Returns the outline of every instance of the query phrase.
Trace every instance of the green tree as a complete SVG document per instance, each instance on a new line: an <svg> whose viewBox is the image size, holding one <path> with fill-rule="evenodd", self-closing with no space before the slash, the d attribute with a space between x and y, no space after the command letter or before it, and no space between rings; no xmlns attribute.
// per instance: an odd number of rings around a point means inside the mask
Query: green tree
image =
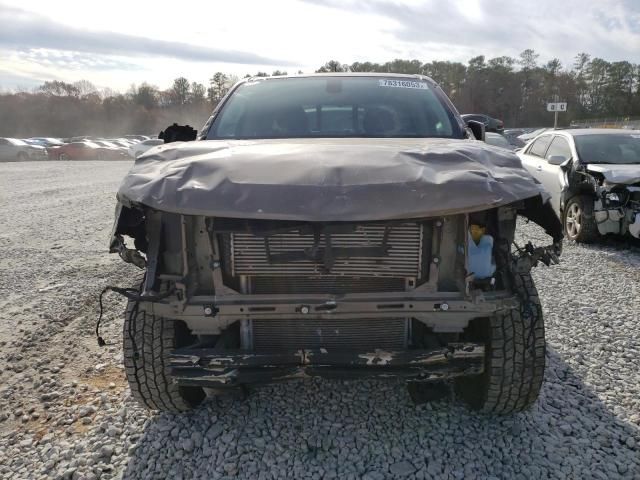
<svg viewBox="0 0 640 480"><path fill-rule="evenodd" d="M206 99L206 87L202 84L195 81L191 83L189 102L193 104L202 104Z"/></svg>
<svg viewBox="0 0 640 480"><path fill-rule="evenodd" d="M344 72L349 72L349 66L345 64L341 64L339 61L331 60L327 62L316 71L316 73Z"/></svg>
<svg viewBox="0 0 640 480"><path fill-rule="evenodd" d="M384 71L391 73L410 74L417 74L421 73L422 69L422 63L418 60L408 60L396 59L383 65Z"/></svg>
<svg viewBox="0 0 640 480"><path fill-rule="evenodd" d="M433 62L423 64L421 72L431 78L438 83L452 100L456 103L462 102L462 91L464 87L467 75L467 67L463 64L459 62L441 61L431 61Z"/></svg>
<svg viewBox="0 0 640 480"><path fill-rule="evenodd" d="M350 65L349 70L353 72L384 72L383 68L380 64L376 63L368 62L355 62Z"/></svg>
<svg viewBox="0 0 640 480"><path fill-rule="evenodd" d="M158 104L158 88L147 83L143 82L138 88L134 84L130 91L131 98L135 104L143 107L149 110L157 106Z"/></svg>
<svg viewBox="0 0 640 480"><path fill-rule="evenodd" d="M78 87L66 82L54 80L52 81L45 81L43 85L38 89L47 95L66 96L79 96L80 93Z"/></svg>
<svg viewBox="0 0 640 480"><path fill-rule="evenodd" d="M217 104L226 94L229 88L228 83L229 79L228 76L221 72L216 72L210 80L210 85L207 91L207 97L210 103Z"/></svg>
<svg viewBox="0 0 640 480"><path fill-rule="evenodd" d="M170 96L172 103L178 105L182 105L186 104L189 98L190 92L190 84L187 78L183 77L179 77L174 80L172 87L170 91Z"/></svg>

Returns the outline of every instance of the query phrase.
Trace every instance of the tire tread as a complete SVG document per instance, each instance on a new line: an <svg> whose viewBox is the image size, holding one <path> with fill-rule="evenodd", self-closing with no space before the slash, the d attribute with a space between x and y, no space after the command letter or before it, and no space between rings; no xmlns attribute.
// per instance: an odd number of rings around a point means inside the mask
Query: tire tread
<svg viewBox="0 0 640 480"><path fill-rule="evenodd" d="M125 373L133 396L137 401L150 409L176 413L188 411L194 408L183 395L178 385L172 381L168 353L175 348L176 328L175 321L161 317L157 317L143 310L136 309L135 302L129 302L125 314L123 337Z"/></svg>

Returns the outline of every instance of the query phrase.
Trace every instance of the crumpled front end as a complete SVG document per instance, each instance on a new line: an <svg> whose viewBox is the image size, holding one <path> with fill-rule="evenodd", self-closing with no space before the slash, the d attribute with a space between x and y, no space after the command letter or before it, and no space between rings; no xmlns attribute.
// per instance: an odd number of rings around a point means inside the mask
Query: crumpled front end
<svg viewBox="0 0 640 480"><path fill-rule="evenodd" d="M284 141L207 141L166 144L139 158L118 192L119 207L109 250L147 270L134 310L182 323L198 341L174 350L169 357L173 379L182 385L220 388L316 375L332 377L398 377L419 383L482 373L485 367L485 341L465 338L472 321L508 313L520 306L512 284L514 275L528 272L536 263L557 263L563 229L539 185L522 167L517 156L476 142L438 139L297 139ZM521 214L542 226L555 242L553 246L536 249L530 244L512 254L517 216ZM134 239L133 248L125 242L126 236Z"/></svg>
<svg viewBox="0 0 640 480"><path fill-rule="evenodd" d="M640 180L640 168L630 165L622 167L636 167L633 175L626 171L631 169L625 168L623 172L617 172L613 165L603 169L601 165L588 165L587 170L595 192L594 215L599 233L604 235L608 233L619 234L630 234L636 238L640 238Z"/></svg>
<svg viewBox="0 0 640 480"><path fill-rule="evenodd" d="M629 233L634 237L640 239L640 186L636 187L619 187L611 189L604 188L599 199L594 202L594 214L599 233L604 234L610 233L617 234L624 234Z"/></svg>
<svg viewBox="0 0 640 480"><path fill-rule="evenodd" d="M340 139L305 139L242 141L202 141L164 144L139 157L118 191L118 200L127 206L142 205L158 210L187 215L201 215L211 217L320 222L331 222L389 220L458 214L488 209L547 194L523 167L516 154L487 146L482 142L447 139L344 138Z"/></svg>
<svg viewBox="0 0 640 480"><path fill-rule="evenodd" d="M514 257L511 252L518 212L540 223L556 240L561 237L561 226L550 206L540 198L483 211L464 214L395 220L324 222L244 219L175 214L142 207L119 207L110 250L147 270L136 307L155 316L183 322L198 342L171 352L172 378L182 385L220 388L312 376L348 378L369 377L396 377L421 383L483 373L485 366L485 343L464 340L464 333L475 318L486 318L520 306L511 289L510 271L527 272L536 262L553 262L557 251L531 248ZM483 274L471 271L470 248L472 226L480 228L484 239L491 239L485 260L494 267ZM125 244L125 237L133 237L135 249Z"/></svg>

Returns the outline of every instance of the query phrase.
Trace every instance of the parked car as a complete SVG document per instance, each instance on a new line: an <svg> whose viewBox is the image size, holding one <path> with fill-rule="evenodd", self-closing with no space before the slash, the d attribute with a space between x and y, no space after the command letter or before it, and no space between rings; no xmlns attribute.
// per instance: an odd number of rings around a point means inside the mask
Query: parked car
<svg viewBox="0 0 640 480"><path fill-rule="evenodd" d="M121 159L126 157L126 153L119 148L102 146L90 141L83 141L79 142L73 142L59 146L55 146L48 149L50 157L59 160L96 160Z"/></svg>
<svg viewBox="0 0 640 480"><path fill-rule="evenodd" d="M519 155L525 168L543 184L552 197L551 202L558 215L563 219L566 237L579 242L590 242L607 233L628 234L640 239L640 131L605 129L573 129L564 131L548 131L531 141Z"/></svg>
<svg viewBox="0 0 640 480"><path fill-rule="evenodd" d="M62 145L65 143L60 140L55 138L47 137L33 137L28 139L24 139L24 141L30 144L34 145L38 145L46 148L51 146Z"/></svg>
<svg viewBox="0 0 640 480"><path fill-rule="evenodd" d="M19 139L4 137L6 138L0 138L0 161L16 161L39 160L48 160L47 149L38 145L31 145L24 141Z"/></svg>
<svg viewBox="0 0 640 480"><path fill-rule="evenodd" d="M110 138L112 139L108 139L108 141L120 147L123 147L126 151L133 145L138 142L131 141L124 138Z"/></svg>
<svg viewBox="0 0 640 480"><path fill-rule="evenodd" d="M509 143L509 141L502 135L498 133L490 132L486 132L485 137L485 141L486 143L512 151L516 149L516 147Z"/></svg>
<svg viewBox="0 0 640 480"><path fill-rule="evenodd" d="M523 134L526 133L526 130L522 128L508 128L503 131L503 135L511 135L518 136Z"/></svg>
<svg viewBox="0 0 640 480"><path fill-rule="evenodd" d="M125 147L121 145L108 140L93 140L92 143L94 143L100 146L118 150L127 153L128 149Z"/></svg>
<svg viewBox="0 0 640 480"><path fill-rule="evenodd" d="M129 147L128 152L131 157L136 158L151 148L155 146L164 144L164 140L160 139L148 139L150 140L145 140L135 144Z"/></svg>
<svg viewBox="0 0 640 480"><path fill-rule="evenodd" d="M502 120L496 119L488 115L484 114L464 114L460 116L466 122L470 120L479 121L477 122L483 123L485 127L485 131L490 132L502 133L504 129L504 124Z"/></svg>
<svg viewBox="0 0 640 480"><path fill-rule="evenodd" d="M526 133L524 129L505 129L502 133L507 140L514 148L514 150L524 147L524 145L527 143L518 137Z"/></svg>
<svg viewBox="0 0 640 480"><path fill-rule="evenodd" d="M520 135L517 137L525 143L535 138L539 135L545 132L554 129L552 129L545 127L546 128L542 128L532 129L528 132Z"/></svg>
<svg viewBox="0 0 640 480"><path fill-rule="evenodd" d="M289 77L252 78L239 82L193 141L170 141L195 137L193 128L174 125L164 130L165 146L137 161L120 186L110 250L147 271L139 289L121 289L129 300L123 333L125 372L134 397L149 408L177 412L195 407L207 394L248 384L312 376L403 378L416 387L427 381L452 379L461 398L477 409L499 413L524 410L536 400L544 376L545 344L542 311L529 269L540 260L555 261L563 227L549 204L543 201L544 192L513 153L471 140L464 122L442 90L429 77L387 74L329 74ZM519 213L544 226L555 244L510 253ZM475 138L482 139L482 124L471 123Z"/></svg>

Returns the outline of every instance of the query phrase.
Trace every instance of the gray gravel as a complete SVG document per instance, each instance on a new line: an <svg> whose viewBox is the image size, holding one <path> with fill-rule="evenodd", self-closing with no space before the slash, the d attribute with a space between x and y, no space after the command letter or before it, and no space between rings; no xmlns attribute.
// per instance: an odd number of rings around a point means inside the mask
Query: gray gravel
<svg viewBox="0 0 640 480"><path fill-rule="evenodd" d="M350 478L354 479L493 478L640 478L640 247L618 238L588 247L566 244L562 265L534 270L546 314L548 347L547 370L540 400L530 412L505 418L472 414L454 398L414 407L401 383L368 381L361 382L301 381L263 387L252 392L247 399L222 397L187 415L150 414L131 401L122 372L119 339L123 303L119 298L108 297L104 338L118 344L98 349L92 331L97 311L97 294L106 283L128 285L139 272L104 252L112 218L114 191L129 162L58 162L52 163L0 164L0 249L0 478L14 479L207 478ZM522 233L545 244L546 239L534 225L522 225Z"/></svg>

